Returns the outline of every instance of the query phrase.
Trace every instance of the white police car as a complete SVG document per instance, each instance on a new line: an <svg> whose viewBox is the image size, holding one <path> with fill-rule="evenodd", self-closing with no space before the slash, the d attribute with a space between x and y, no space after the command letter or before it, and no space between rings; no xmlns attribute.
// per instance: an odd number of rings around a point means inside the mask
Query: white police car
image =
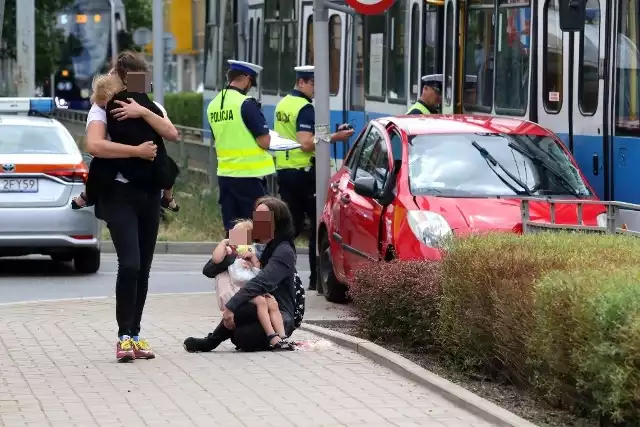
<svg viewBox="0 0 640 427"><path fill-rule="evenodd" d="M89 274L97 272L100 266L100 222L95 217L92 208L73 211L70 207L71 200L83 191L88 172L88 168L74 139L62 124L49 117L57 106L52 98L0 98L0 256L19 256L35 254L49 255L53 260L64 262L74 261L76 271Z"/></svg>

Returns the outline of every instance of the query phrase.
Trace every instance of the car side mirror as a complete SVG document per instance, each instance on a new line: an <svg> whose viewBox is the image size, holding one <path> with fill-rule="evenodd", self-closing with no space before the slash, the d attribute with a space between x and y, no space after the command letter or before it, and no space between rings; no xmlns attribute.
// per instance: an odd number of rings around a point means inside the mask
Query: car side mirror
<svg viewBox="0 0 640 427"><path fill-rule="evenodd" d="M355 193L359 195L364 197L375 198L379 195L379 190L377 187L377 181L372 177L367 176L357 178L354 183L354 187Z"/></svg>
<svg viewBox="0 0 640 427"><path fill-rule="evenodd" d="M586 14L586 0L560 0L559 9L560 29L565 32L574 32L581 31L584 26Z"/></svg>

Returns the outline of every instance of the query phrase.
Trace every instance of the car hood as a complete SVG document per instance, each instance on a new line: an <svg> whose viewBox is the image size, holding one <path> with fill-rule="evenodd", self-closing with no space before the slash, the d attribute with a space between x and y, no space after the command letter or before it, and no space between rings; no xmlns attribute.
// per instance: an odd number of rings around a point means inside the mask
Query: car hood
<svg viewBox="0 0 640 427"><path fill-rule="evenodd" d="M419 210L428 210L442 215L447 221L452 229L457 232L489 230L522 231L522 222L520 204L521 200L517 198L450 198L425 196L414 198ZM561 224L577 224L577 211L576 204L556 204L556 223ZM550 205L546 202L530 202L530 221L550 222L551 218ZM585 225L597 225L597 215L606 211L603 205L583 205L583 220Z"/></svg>

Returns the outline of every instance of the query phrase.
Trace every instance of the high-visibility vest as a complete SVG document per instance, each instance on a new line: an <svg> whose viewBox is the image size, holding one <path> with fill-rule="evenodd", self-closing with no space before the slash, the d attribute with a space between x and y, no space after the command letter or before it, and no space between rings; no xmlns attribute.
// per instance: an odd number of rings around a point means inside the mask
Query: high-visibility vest
<svg viewBox="0 0 640 427"><path fill-rule="evenodd" d="M415 109L419 110L421 113L422 114L427 115L431 114L431 113L427 107L425 106L420 102L416 102L407 112L406 115L411 114L411 111Z"/></svg>
<svg viewBox="0 0 640 427"><path fill-rule="evenodd" d="M232 177L261 177L275 173L273 158L269 153L258 145L255 138L246 126L242 118L241 111L242 104L249 97L233 89L224 89L209 104L207 110L207 116L215 141L215 146L217 157L217 175Z"/></svg>
<svg viewBox="0 0 640 427"><path fill-rule="evenodd" d="M297 142L297 120L300 110L310 103L308 99L290 94L286 96L275 106L274 129L281 137ZM314 152L306 152L298 148L285 151L279 151L275 153L276 165L276 170L287 169L298 169L312 166L311 160L315 154Z"/></svg>

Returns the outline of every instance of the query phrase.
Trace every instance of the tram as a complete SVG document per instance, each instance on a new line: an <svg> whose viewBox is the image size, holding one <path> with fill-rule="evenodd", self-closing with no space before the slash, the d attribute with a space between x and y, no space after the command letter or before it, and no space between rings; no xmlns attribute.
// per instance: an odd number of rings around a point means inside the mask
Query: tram
<svg viewBox="0 0 640 427"><path fill-rule="evenodd" d="M57 14L57 27L63 32L65 40L62 51L61 66L53 75L54 92L52 96L64 101L72 109L87 110L91 107L90 100L91 84L94 76L107 70L111 57L111 0L74 0L71 6ZM116 27L119 31L126 29L126 18L124 5L122 0L116 0L114 4L115 10ZM48 81L45 87L45 93L52 93Z"/></svg>
<svg viewBox="0 0 640 427"><path fill-rule="evenodd" d="M557 133L573 153L586 177L601 199L640 203L640 168L635 172L634 164L640 164L640 72L640 0L588 0L584 29L575 33L564 32L559 28L559 0L397 0L388 11L378 16L350 16L338 11L329 10L329 52L317 58L329 61L331 125L349 122L359 131L371 119L382 116L404 114L417 98L422 74L442 74L444 84L441 111L445 113L489 114L506 118L523 118L539 123ZM208 0L206 18L204 109L225 83L226 59L238 58L261 64L264 68L258 87L252 95L261 99L265 115L272 127L275 104L291 90L295 77L293 66L314 64L312 0ZM333 154L339 164L349 147L336 144ZM203 128L207 137L211 135L205 116Z"/></svg>

